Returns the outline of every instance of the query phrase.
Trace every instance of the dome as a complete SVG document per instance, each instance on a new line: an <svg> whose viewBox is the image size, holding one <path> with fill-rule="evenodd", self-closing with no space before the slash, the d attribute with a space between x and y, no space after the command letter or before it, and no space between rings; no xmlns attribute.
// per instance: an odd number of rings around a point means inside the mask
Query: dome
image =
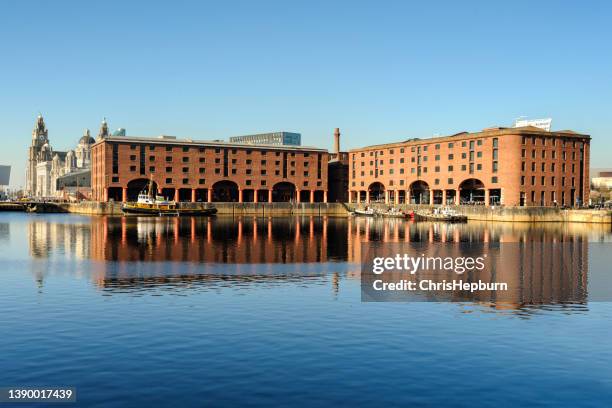
<svg viewBox="0 0 612 408"><path fill-rule="evenodd" d="M79 139L79 144L86 145L92 144L95 143L95 139L94 138L90 136L90 132L89 129L85 129L83 136Z"/></svg>
<svg viewBox="0 0 612 408"><path fill-rule="evenodd" d="M95 143L95 139L92 137L87 135L83 135L79 140L79 144L91 144Z"/></svg>

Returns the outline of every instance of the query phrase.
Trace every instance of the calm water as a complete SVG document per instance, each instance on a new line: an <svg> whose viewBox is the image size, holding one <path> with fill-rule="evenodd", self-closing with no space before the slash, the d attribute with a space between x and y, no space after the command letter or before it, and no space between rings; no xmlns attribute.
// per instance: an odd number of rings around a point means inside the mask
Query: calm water
<svg viewBox="0 0 612 408"><path fill-rule="evenodd" d="M610 406L612 399L612 303L592 300L612 292L612 251L604 250L612 238L609 227L578 225L473 224L461 225L412 224L401 220L318 218L232 219L122 218L0 213L0 385L64 385L77 387L78 406L316 406L333 404L351 406L544 406L591 407ZM482 242L574 242L588 259L589 272L576 283L550 273L531 279L530 291L500 304L487 299L466 299L458 302L388 303L361 303L359 274L362 241ZM563 298L568 290L579 297Z"/></svg>

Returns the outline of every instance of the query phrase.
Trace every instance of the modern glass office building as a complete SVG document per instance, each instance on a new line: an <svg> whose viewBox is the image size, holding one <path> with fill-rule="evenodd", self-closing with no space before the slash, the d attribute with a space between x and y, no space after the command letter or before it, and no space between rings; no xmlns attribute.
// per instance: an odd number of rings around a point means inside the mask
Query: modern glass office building
<svg viewBox="0 0 612 408"><path fill-rule="evenodd" d="M230 143L256 144L271 145L284 145L301 146L301 133L283 132L270 132L272 133L267 133L248 135L230 137Z"/></svg>

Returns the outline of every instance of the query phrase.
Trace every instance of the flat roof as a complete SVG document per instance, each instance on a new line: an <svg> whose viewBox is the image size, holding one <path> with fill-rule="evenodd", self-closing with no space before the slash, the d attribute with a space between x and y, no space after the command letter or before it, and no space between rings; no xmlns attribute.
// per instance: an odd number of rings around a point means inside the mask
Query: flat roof
<svg viewBox="0 0 612 408"><path fill-rule="evenodd" d="M488 128L478 132L460 132L452 135L429 138L413 138L398 142L393 142L389 143L365 146L365 147L351 149L350 152L385 148L427 144L451 141L508 135L543 136L557 137L580 138L586 138L590 139L590 135L580 134L570 130L552 131L548 131L531 126L525 127L511 128L498 127L500 128Z"/></svg>
<svg viewBox="0 0 612 408"><path fill-rule="evenodd" d="M187 138L178 138L174 136L163 135L155 137L127 136L110 136L95 143L94 146L103 142L135 143L148 144L179 145L185 145L201 147L230 148L237 148L251 150L275 150L298 151L312 151L324 153L328 153L328 150L314 147L289 145L259 144L255 144L235 143L217 140L210 141L202 140L195 140Z"/></svg>

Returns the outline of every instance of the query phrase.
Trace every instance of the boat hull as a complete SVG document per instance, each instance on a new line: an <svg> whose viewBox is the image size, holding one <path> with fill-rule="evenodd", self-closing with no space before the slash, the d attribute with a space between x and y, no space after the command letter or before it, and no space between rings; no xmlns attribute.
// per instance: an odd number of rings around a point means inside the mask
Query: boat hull
<svg viewBox="0 0 612 408"><path fill-rule="evenodd" d="M122 208L123 214L136 215L140 215L161 216L165 215L174 216L211 216L217 213L217 208L202 208L194 209L188 208L182 209L180 208L170 209L148 208L128 205L124 205Z"/></svg>
<svg viewBox="0 0 612 408"><path fill-rule="evenodd" d="M436 222L459 223L464 223L468 221L467 216L461 215L438 215L424 214L414 213L414 221L427 221Z"/></svg>
<svg viewBox="0 0 612 408"><path fill-rule="evenodd" d="M355 210L354 213L354 215L359 216L366 216L371 217L375 216L375 213L372 213L360 210Z"/></svg>

